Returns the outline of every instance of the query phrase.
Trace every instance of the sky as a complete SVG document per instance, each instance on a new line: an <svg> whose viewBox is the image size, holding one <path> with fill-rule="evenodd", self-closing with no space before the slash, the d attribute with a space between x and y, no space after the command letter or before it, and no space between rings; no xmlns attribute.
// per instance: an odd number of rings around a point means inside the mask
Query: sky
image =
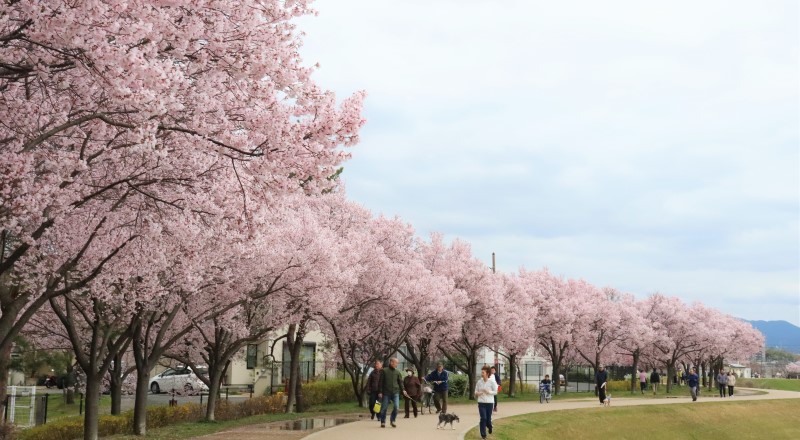
<svg viewBox="0 0 800 440"><path fill-rule="evenodd" d="M786 320L800 327L800 12L797 1L683 1L661 2L623 1L319 0L313 6L320 14L298 20L298 28L306 33L301 54L307 66L319 62L314 81L343 98L361 89L368 92L364 113L367 122L343 174L348 196L378 214L397 216L412 224L422 238L435 231L471 242L473 254L490 264L495 251L498 271L548 268L554 273L629 292L640 298L658 292L705 304L748 320Z"/></svg>

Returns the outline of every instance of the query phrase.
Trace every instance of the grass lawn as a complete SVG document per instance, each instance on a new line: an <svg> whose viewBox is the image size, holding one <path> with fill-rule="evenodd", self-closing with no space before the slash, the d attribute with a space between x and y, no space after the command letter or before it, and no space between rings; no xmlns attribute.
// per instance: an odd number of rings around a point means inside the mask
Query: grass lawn
<svg viewBox="0 0 800 440"><path fill-rule="evenodd" d="M176 440L211 434L220 431L240 426L290 420L348 414L361 413L368 413L366 408L362 408L354 403L342 403L338 404L329 404L316 406L304 413L296 414L265 414L236 420L221 422L195 422L181 423L161 428L149 430L146 437L130 435L122 435L112 436L106 438L117 440L140 440L144 438L154 440Z"/></svg>
<svg viewBox="0 0 800 440"><path fill-rule="evenodd" d="M800 438L800 399L785 400L722 402L692 404L599 408L557 411L524 415L496 420L493 438L499 440L516 440L550 438L583 439L596 438L664 440L687 439L783 439L792 440ZM467 440L479 439L478 429L474 428L465 436Z"/></svg>
<svg viewBox="0 0 800 440"><path fill-rule="evenodd" d="M782 379L755 378L751 379L738 379L736 386L767 389L791 391L796 391L800 392L800 380L796 379Z"/></svg>
<svg viewBox="0 0 800 440"><path fill-rule="evenodd" d="M75 394L74 404L66 405L63 393L59 391L49 393L48 400L47 417L48 421L53 421L64 417L75 416L79 416L80 400L80 396ZM109 395L102 395L99 404L101 414L105 414L110 413L111 400Z"/></svg>

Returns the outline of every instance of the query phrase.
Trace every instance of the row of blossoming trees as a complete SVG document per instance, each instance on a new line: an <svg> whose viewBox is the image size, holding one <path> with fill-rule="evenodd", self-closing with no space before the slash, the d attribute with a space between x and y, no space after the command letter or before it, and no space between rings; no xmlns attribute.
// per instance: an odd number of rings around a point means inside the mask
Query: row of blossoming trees
<svg viewBox="0 0 800 440"><path fill-rule="evenodd" d="M433 357L446 356L468 373L472 387L478 351L486 346L497 350L513 364L532 348L549 355L555 369L578 358L589 364L655 362L673 369L680 363L713 363L724 357L744 357L761 347L761 336L746 324L700 305L686 305L677 299L656 294L644 300L541 271L494 275L461 241L447 242L438 234L423 240L402 220L374 216L346 199L337 178L363 123L360 92L338 103L333 94L316 86L298 54L300 39L291 20L310 11L305 0L205 1L5 1L0 18L0 388L3 396L15 336L28 332L42 345L71 348L86 381L85 439L97 439L98 401L102 379L110 374L116 413L121 383L128 373L136 377L134 431L144 435L149 373L164 356L208 366L207 385L215 396L227 365L250 342L283 336L289 344L291 357L288 411L294 407L299 375L299 354L307 331L317 328L329 335L341 367L351 375L355 397L364 398L364 365L400 351L423 371ZM208 400L207 419L214 419L215 399Z"/></svg>

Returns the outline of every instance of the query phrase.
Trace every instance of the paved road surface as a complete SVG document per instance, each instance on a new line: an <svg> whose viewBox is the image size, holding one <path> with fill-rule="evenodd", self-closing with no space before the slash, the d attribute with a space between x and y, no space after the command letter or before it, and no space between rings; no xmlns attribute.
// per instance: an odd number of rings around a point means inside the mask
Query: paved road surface
<svg viewBox="0 0 800 440"><path fill-rule="evenodd" d="M261 440L266 439L343 440L378 438L382 440L420 440L425 439L460 440L472 428L478 425L479 419L476 404L467 405L450 405L449 410L460 417L460 423L455 424L456 430L437 430L436 425L439 418L435 415L427 415L416 418L404 419L401 412L397 421L398 428L392 428L387 424L387 428L380 428L378 422L367 419L309 433L290 433L286 431L272 432L267 425L252 425L201 437L204 440ZM536 402L510 402L501 400L498 413L494 413L493 419L497 419L522 414L556 410L599 407L599 402L593 396L560 401L553 401L548 404L540 404ZM655 399L637 398L626 399L618 398L613 400L613 406L655 405L662 404L686 404L691 402L690 397L676 397ZM800 392L766 390L768 394L753 394L745 395L749 390L737 387L737 392L742 393L730 399L731 401L800 398ZM719 397L712 397L713 393L705 391L695 404L720 401Z"/></svg>

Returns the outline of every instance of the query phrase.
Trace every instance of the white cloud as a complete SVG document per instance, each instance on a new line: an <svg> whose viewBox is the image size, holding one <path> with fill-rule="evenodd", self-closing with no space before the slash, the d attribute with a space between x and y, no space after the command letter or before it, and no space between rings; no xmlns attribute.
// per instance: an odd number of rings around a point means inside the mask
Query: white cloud
<svg viewBox="0 0 800 440"><path fill-rule="evenodd" d="M369 121L344 173L350 197L378 212L401 215L423 234L435 230L470 240L477 255L488 258L497 251L503 270L548 265L559 272L643 294L659 291L701 301L749 319L784 319L800 325L800 93L798 89L798 3L793 1L749 2L740 1L672 2L420 1L338 0L317 2L320 16L301 20L300 26L307 34L304 58L322 65L315 80L343 96L363 88L369 92L364 113Z"/></svg>

